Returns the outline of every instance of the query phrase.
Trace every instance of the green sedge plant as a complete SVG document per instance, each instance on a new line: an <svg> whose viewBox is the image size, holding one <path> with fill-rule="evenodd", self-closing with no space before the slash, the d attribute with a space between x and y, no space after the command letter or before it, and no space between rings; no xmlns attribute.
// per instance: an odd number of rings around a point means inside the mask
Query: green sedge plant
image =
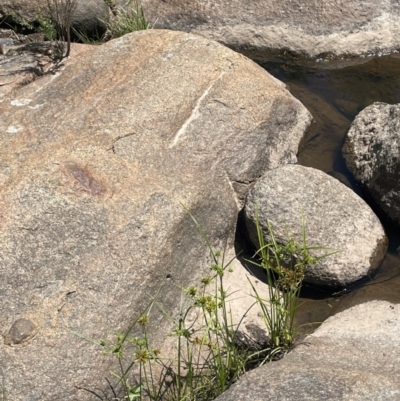
<svg viewBox="0 0 400 401"><path fill-rule="evenodd" d="M115 382L110 386L110 393L90 391L99 399L110 401L116 398L123 400L182 401L203 401L212 400L231 386L255 359L257 355L236 345L236 332L227 305L227 298L232 294L227 294L223 285L223 276L229 273L231 260L225 263L224 253L212 250L207 238L211 256L210 275L202 278L198 286L182 288L181 306L177 317L173 317L154 299L149 307L139 316L125 333L116 334L116 342L109 343L104 340L95 342L107 353L118 359L119 372L111 372ZM162 355L161 351L150 344L148 326L151 322L151 308L156 305L172 325L169 335L174 341L176 354L168 357ZM140 334L136 335L139 327Z"/></svg>
<svg viewBox="0 0 400 401"><path fill-rule="evenodd" d="M299 299L300 293L307 269L321 260L337 252L323 246L308 246L306 239L306 223L303 215L301 219L301 229L302 235L300 243L288 233L285 241L278 241L271 223L267 222L268 242L265 241L264 233L259 221L258 208L256 214L256 228L259 247L256 253L258 262L248 261L265 269L268 293L266 298L259 294L253 284L249 281L253 291L256 301L259 306L264 323L271 342L271 346L276 354L287 352L293 344L296 337L297 329L294 324L296 311L299 305ZM316 253L321 254L316 257Z"/></svg>
<svg viewBox="0 0 400 401"><path fill-rule="evenodd" d="M127 330L123 333L115 333L116 339L112 343L104 339L96 340L71 330L72 333L80 337L101 347L104 355L110 355L117 360L118 372L111 371L110 374L115 379L113 384L111 380L107 379L109 386L109 391L81 388L91 393L97 398L103 401L125 400L129 401L138 400L143 400L142 396L146 390L151 389L153 380L150 368L150 377L148 373L148 366L152 367L152 362L158 360L159 356L159 350L150 346L147 327L150 320L151 311L156 301L155 296L144 309L140 315L136 317Z"/></svg>
<svg viewBox="0 0 400 401"><path fill-rule="evenodd" d="M102 347L104 352L117 359L119 368L118 372L111 372L115 382L109 382L109 392L88 390L102 401L110 401L116 398L123 400L182 401L205 401L213 399L226 390L251 366L255 366L258 354L238 345L236 339L238 327L233 324L227 300L233 294L228 294L224 286L223 276L230 273L233 259L225 261L225 252L215 251L204 231L192 214L188 212L208 247L211 261L209 275L202 278L197 286L182 287L179 313L174 317L154 298L141 314L137 317L125 333L116 333L116 340L111 343L104 340L97 341L88 339ZM151 312L156 306L172 326L169 335L174 343L175 354L166 356L150 344L151 332L147 329L151 323Z"/></svg>
<svg viewBox="0 0 400 401"><path fill-rule="evenodd" d="M175 328L172 333L178 334L178 354L176 359L178 363L177 375L181 376L182 367L191 374L181 383L177 382L174 387L175 393L170 400L211 400L223 392L246 371L247 367L254 356L251 351L238 347L236 339L237 328L233 323L227 300L234 294L228 294L224 286L224 276L232 272L231 265L234 259L226 261L225 256L226 252L215 251L212 246L205 232L190 211L186 209L207 246L211 256L210 275L202 278L199 287L192 286L184 290L190 303L179 316L178 320L172 321ZM188 318L194 314L198 317L194 320ZM186 350L182 354L181 350Z"/></svg>
<svg viewBox="0 0 400 401"><path fill-rule="evenodd" d="M286 244L282 245L278 243L271 225L267 225L271 241L266 244L257 214L257 231L260 246L257 255L259 259L257 263L265 269L267 275L268 295L259 294L250 281L255 300L253 305L258 305L270 340L269 346L265 349L256 352L238 343L237 336L240 324L233 324L228 301L233 294L228 294L224 286L224 276L230 272L233 259L225 261L225 252L215 251L206 234L194 216L185 208L201 235L209 251L211 261L209 275L202 278L198 286L182 287L179 313L175 317L165 310L155 296L125 333L116 333L116 340L110 343L105 340L96 341L89 339L102 347L104 352L113 356L118 362L118 372L111 372L115 382L109 381L109 392L88 390L102 401L120 400L181 401L205 401L212 400L225 391L246 371L269 361L279 359L292 345L296 334L294 319L301 287L306 269L326 255L315 257L311 252L324 247L307 247L305 226L303 218L303 238L300 244L289 236ZM151 332L152 312L154 308L158 309L170 323L172 328L169 335L174 342L175 355L163 355L161 350L151 344Z"/></svg>

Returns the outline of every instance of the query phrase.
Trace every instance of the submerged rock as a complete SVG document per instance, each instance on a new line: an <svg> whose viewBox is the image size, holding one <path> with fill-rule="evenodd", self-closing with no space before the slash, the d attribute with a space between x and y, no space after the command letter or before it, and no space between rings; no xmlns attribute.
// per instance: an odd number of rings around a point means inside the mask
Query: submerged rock
<svg viewBox="0 0 400 401"><path fill-rule="evenodd" d="M379 301L372 301L352 308L331 317L318 328L315 333L309 336L291 352L280 361L267 364L246 374L228 390L216 399L216 401L237 401L241 400L264 401L322 400L337 401L347 400L358 401L374 400L397 401L400 397L400 383L398 379L400 372L399 358L400 350L400 342L398 334L400 329L400 305Z"/></svg>
<svg viewBox="0 0 400 401"><path fill-rule="evenodd" d="M336 179L343 184L349 188L354 190L348 178L343 174L339 172L334 171L330 171L326 173Z"/></svg>
<svg viewBox="0 0 400 401"><path fill-rule="evenodd" d="M353 122L349 130L342 150L347 166L359 184L386 215L399 226L400 222L400 110L400 104L392 105L376 102L359 113Z"/></svg>
<svg viewBox="0 0 400 401"><path fill-rule="evenodd" d="M114 339L114 330L124 331L159 289L159 299L170 314L177 312L181 287L194 283L208 271L209 251L182 204L194 214L215 249L222 249L226 239L233 238L239 208L250 184L267 169L282 165L295 154L311 116L300 102L293 98L283 85L250 60L210 40L179 32L152 30L128 35L68 58L54 74L46 74L4 95L0 125L0 332L6 336L14 321L21 317L33 322L38 333L18 347L10 346L11 341L0 343L0 358L9 399L15 401L31 399L43 401L61 399L65 401L92 399L90 394L77 388L105 388L111 361L95 346L70 331L93 338ZM159 314L154 316L157 323L157 341L161 342L170 324Z"/></svg>
<svg viewBox="0 0 400 401"><path fill-rule="evenodd" d="M302 244L302 215L306 224L306 241L308 247L323 246L329 248L312 252L318 256L335 251L336 253L321 260L306 271L305 281L317 285L332 287L344 287L372 273L381 263L385 255L388 242L382 226L379 220L367 204L350 189L334 178L318 170L297 165L291 165L266 172L249 192L245 207L246 221L250 237L257 248L258 244L256 225L256 212L258 208L260 226L268 240L268 221L271 225L279 241L285 243L289 235L295 238L298 243Z"/></svg>

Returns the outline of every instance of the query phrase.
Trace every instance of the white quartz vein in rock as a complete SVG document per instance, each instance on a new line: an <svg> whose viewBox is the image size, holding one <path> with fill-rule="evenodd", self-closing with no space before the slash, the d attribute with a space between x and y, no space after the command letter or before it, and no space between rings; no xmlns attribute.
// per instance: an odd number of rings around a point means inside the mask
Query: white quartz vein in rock
<svg viewBox="0 0 400 401"><path fill-rule="evenodd" d="M178 142L181 137L186 131L192 122L198 118L200 114L199 111L201 104L203 100L209 93L213 86L225 75L226 71L223 71L216 79L211 82L211 83L201 96L198 99L193 109L191 114L188 118L183 124L176 134L169 147L171 148L175 146Z"/></svg>

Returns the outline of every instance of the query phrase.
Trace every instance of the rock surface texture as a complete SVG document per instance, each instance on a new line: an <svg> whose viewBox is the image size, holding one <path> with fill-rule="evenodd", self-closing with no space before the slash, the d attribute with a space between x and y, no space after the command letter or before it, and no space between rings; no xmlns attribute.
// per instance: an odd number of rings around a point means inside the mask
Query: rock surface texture
<svg viewBox="0 0 400 401"><path fill-rule="evenodd" d="M372 301L349 309L330 318L321 325L314 334L309 336L290 353L280 361L271 363L247 373L232 387L216 399L216 401L279 401L341 401L345 400L358 401L376 400L389 401L396 401L400 399L400 383L398 379L400 372L399 358L400 352L400 342L398 334L400 329L400 305L381 301Z"/></svg>
<svg viewBox="0 0 400 401"><path fill-rule="evenodd" d="M12 47L9 49L4 47L4 53L8 53L7 57L0 55L0 102L10 96L14 91L32 81L45 74L52 67L52 60L50 56L50 47L43 43L38 43L19 47L17 48ZM5 106L1 103L1 109Z"/></svg>
<svg viewBox="0 0 400 401"><path fill-rule="evenodd" d="M357 115L348 132L342 151L348 167L358 182L381 210L399 226L400 222L400 145L400 104L394 105L377 102L366 108Z"/></svg>
<svg viewBox="0 0 400 401"><path fill-rule="evenodd" d="M334 178L318 170L298 165L289 165L265 173L256 183L249 193L245 206L246 224L252 241L257 247L256 214L258 208L259 222L267 239L269 221L277 238L282 242L286 242L288 233L302 244L302 214L306 223L306 237L308 246L325 246L333 249L315 251L316 256L336 250L338 252L320 261L306 271L306 281L313 284L334 287L343 287L366 276L379 266L385 255L387 247L387 239L380 221L367 204L350 189Z"/></svg>
<svg viewBox="0 0 400 401"><path fill-rule="evenodd" d="M262 57L261 53L279 49L308 55L325 57L329 54L337 55L356 54L380 51L400 47L400 3L396 0L254 0L250 1L234 0L142 0L143 7L151 21L156 23L156 27L190 31L218 41L232 48L251 54L255 57Z"/></svg>
<svg viewBox="0 0 400 401"><path fill-rule="evenodd" d="M14 44L9 46L3 46L3 55L0 54L0 114L6 113L9 106L24 106L21 101L13 99L13 94L26 85L31 83L41 77L41 85L46 81L50 81L53 73L56 73L57 68L55 68L54 61L51 56L53 50L50 42L42 42L40 43L29 43L22 46L15 46ZM71 43L71 55L73 56L85 50L89 50L92 46L81 44Z"/></svg>
<svg viewBox="0 0 400 401"><path fill-rule="evenodd" d="M171 314L177 309L180 296L178 285L193 283L206 272L209 253L200 235L180 203L188 207L203 227L214 247L218 247L234 233L238 211L248 187L265 169L275 168L294 156L311 116L300 102L293 98L283 85L250 60L210 40L179 32L151 30L125 36L101 46L93 47L64 61L64 67L5 94L1 104L0 141L0 358L8 399L15 401L86 400L93 396L77 388L105 388L111 361L94 345L70 331L92 338L114 338L113 330L125 330L161 286L159 298ZM158 336L168 331L166 321L156 315Z"/></svg>

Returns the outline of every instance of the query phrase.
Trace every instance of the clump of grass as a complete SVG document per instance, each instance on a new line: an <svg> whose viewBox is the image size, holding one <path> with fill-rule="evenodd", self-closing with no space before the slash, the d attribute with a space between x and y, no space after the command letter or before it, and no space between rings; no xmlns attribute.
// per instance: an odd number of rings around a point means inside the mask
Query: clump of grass
<svg viewBox="0 0 400 401"><path fill-rule="evenodd" d="M180 311L176 319L157 302L157 295L136 319L126 332L117 334L115 342L109 343L104 340L96 342L104 351L118 360L119 372L111 372L116 382L109 384L111 395L101 391L89 391L103 401L117 399L131 401L135 400L168 401L205 401L212 400L229 388L245 371L281 357L292 345L295 338L294 318L298 299L305 272L309 265L317 262L321 257L312 256L310 251L318 248L307 248L306 239L305 224L303 220L303 242L299 244L289 236L286 245L278 244L271 225L268 226L271 241L266 243L260 226L257 220L257 229L260 247L257 253L260 265L266 270L269 287L267 297L261 296L250 282L255 298L255 305L259 306L270 341L266 348L256 352L239 345L237 336L240 324L233 325L228 299L231 295L225 291L223 277L231 271L230 266L233 260L225 261L225 253L214 250L205 232L192 214L188 212L207 246L211 257L210 274L202 279L198 285L182 288L182 295ZM172 327L170 334L176 341L176 356L164 356L159 349L151 345L148 327L151 322L151 312L156 306L170 322Z"/></svg>
<svg viewBox="0 0 400 401"><path fill-rule="evenodd" d="M245 372L250 363L254 363L257 354L237 346L236 339L236 329L232 322L227 305L228 294L224 288L223 281L224 275L229 273L231 261L225 262L224 253L213 250L199 224L199 229L204 237L209 248L212 261L210 268L210 275L202 278L198 286L182 288L182 298L180 312L176 318L172 317L155 298L125 333L117 334L116 342L109 344L104 340L96 342L107 352L117 358L120 371L111 373L118 381L110 386L111 395L106 396L104 392L91 392L102 400L110 400L117 398L126 400L179 401L201 401L212 400L224 391ZM151 319L151 310L154 306L158 307L170 322L172 326L169 336L175 338L176 354L171 358L162 355L159 349L153 347L150 343L147 327Z"/></svg>
<svg viewBox="0 0 400 401"><path fill-rule="evenodd" d="M138 0L128 0L124 6L117 6L113 0L104 0L111 12L110 21L104 23L106 26L106 32L101 35L96 32L91 37L84 32L74 30L75 34L82 43L94 45L99 45L109 40L117 38L129 33L137 31L151 29L152 25L148 22L141 4Z"/></svg>
<svg viewBox="0 0 400 401"><path fill-rule="evenodd" d="M306 235L306 223L302 216L302 242L298 242L288 234L285 243L279 243L274 232L273 226L268 222L269 243L265 242L264 234L259 222L258 210L256 210L256 225L259 247L257 254L259 262L251 262L263 268L266 272L268 288L268 297L264 298L258 293L253 284L249 281L269 335L272 349L273 347L276 353L284 353L293 345L297 331L294 325L294 319L298 305L298 301L305 274L309 266L315 264L320 260L336 252L327 252L319 256L315 256L315 251L328 251L329 248L317 246L313 247L307 246Z"/></svg>
<svg viewBox="0 0 400 401"><path fill-rule="evenodd" d="M80 31L73 28L73 31L76 36L81 43L92 45L100 45L104 43L107 39L107 31L103 34L101 34L96 30L89 35L88 33L84 31Z"/></svg>
<svg viewBox="0 0 400 401"><path fill-rule="evenodd" d="M124 7L120 7L116 6L113 0L105 0L107 4L112 12L111 20L107 24L107 35L109 39L117 38L129 33L137 31L150 29L151 27L145 16L142 6L138 0L131 0L127 1Z"/></svg>
<svg viewBox="0 0 400 401"><path fill-rule="evenodd" d="M46 0L45 9L41 9L35 21L30 21L10 10L8 14L21 31L26 32L35 32L42 33L45 37L45 39L53 42L53 57L57 62L69 56L71 47L71 26L72 18L77 6L77 0ZM90 35L88 33L74 29L74 33L80 42L87 44L97 45L135 31L151 29L152 25L148 22L141 4L139 0L127 0L123 6L117 6L114 0L104 0L111 12L110 22L103 21L106 27L106 31L103 35L95 32ZM44 16L43 14L49 15L49 17Z"/></svg>

